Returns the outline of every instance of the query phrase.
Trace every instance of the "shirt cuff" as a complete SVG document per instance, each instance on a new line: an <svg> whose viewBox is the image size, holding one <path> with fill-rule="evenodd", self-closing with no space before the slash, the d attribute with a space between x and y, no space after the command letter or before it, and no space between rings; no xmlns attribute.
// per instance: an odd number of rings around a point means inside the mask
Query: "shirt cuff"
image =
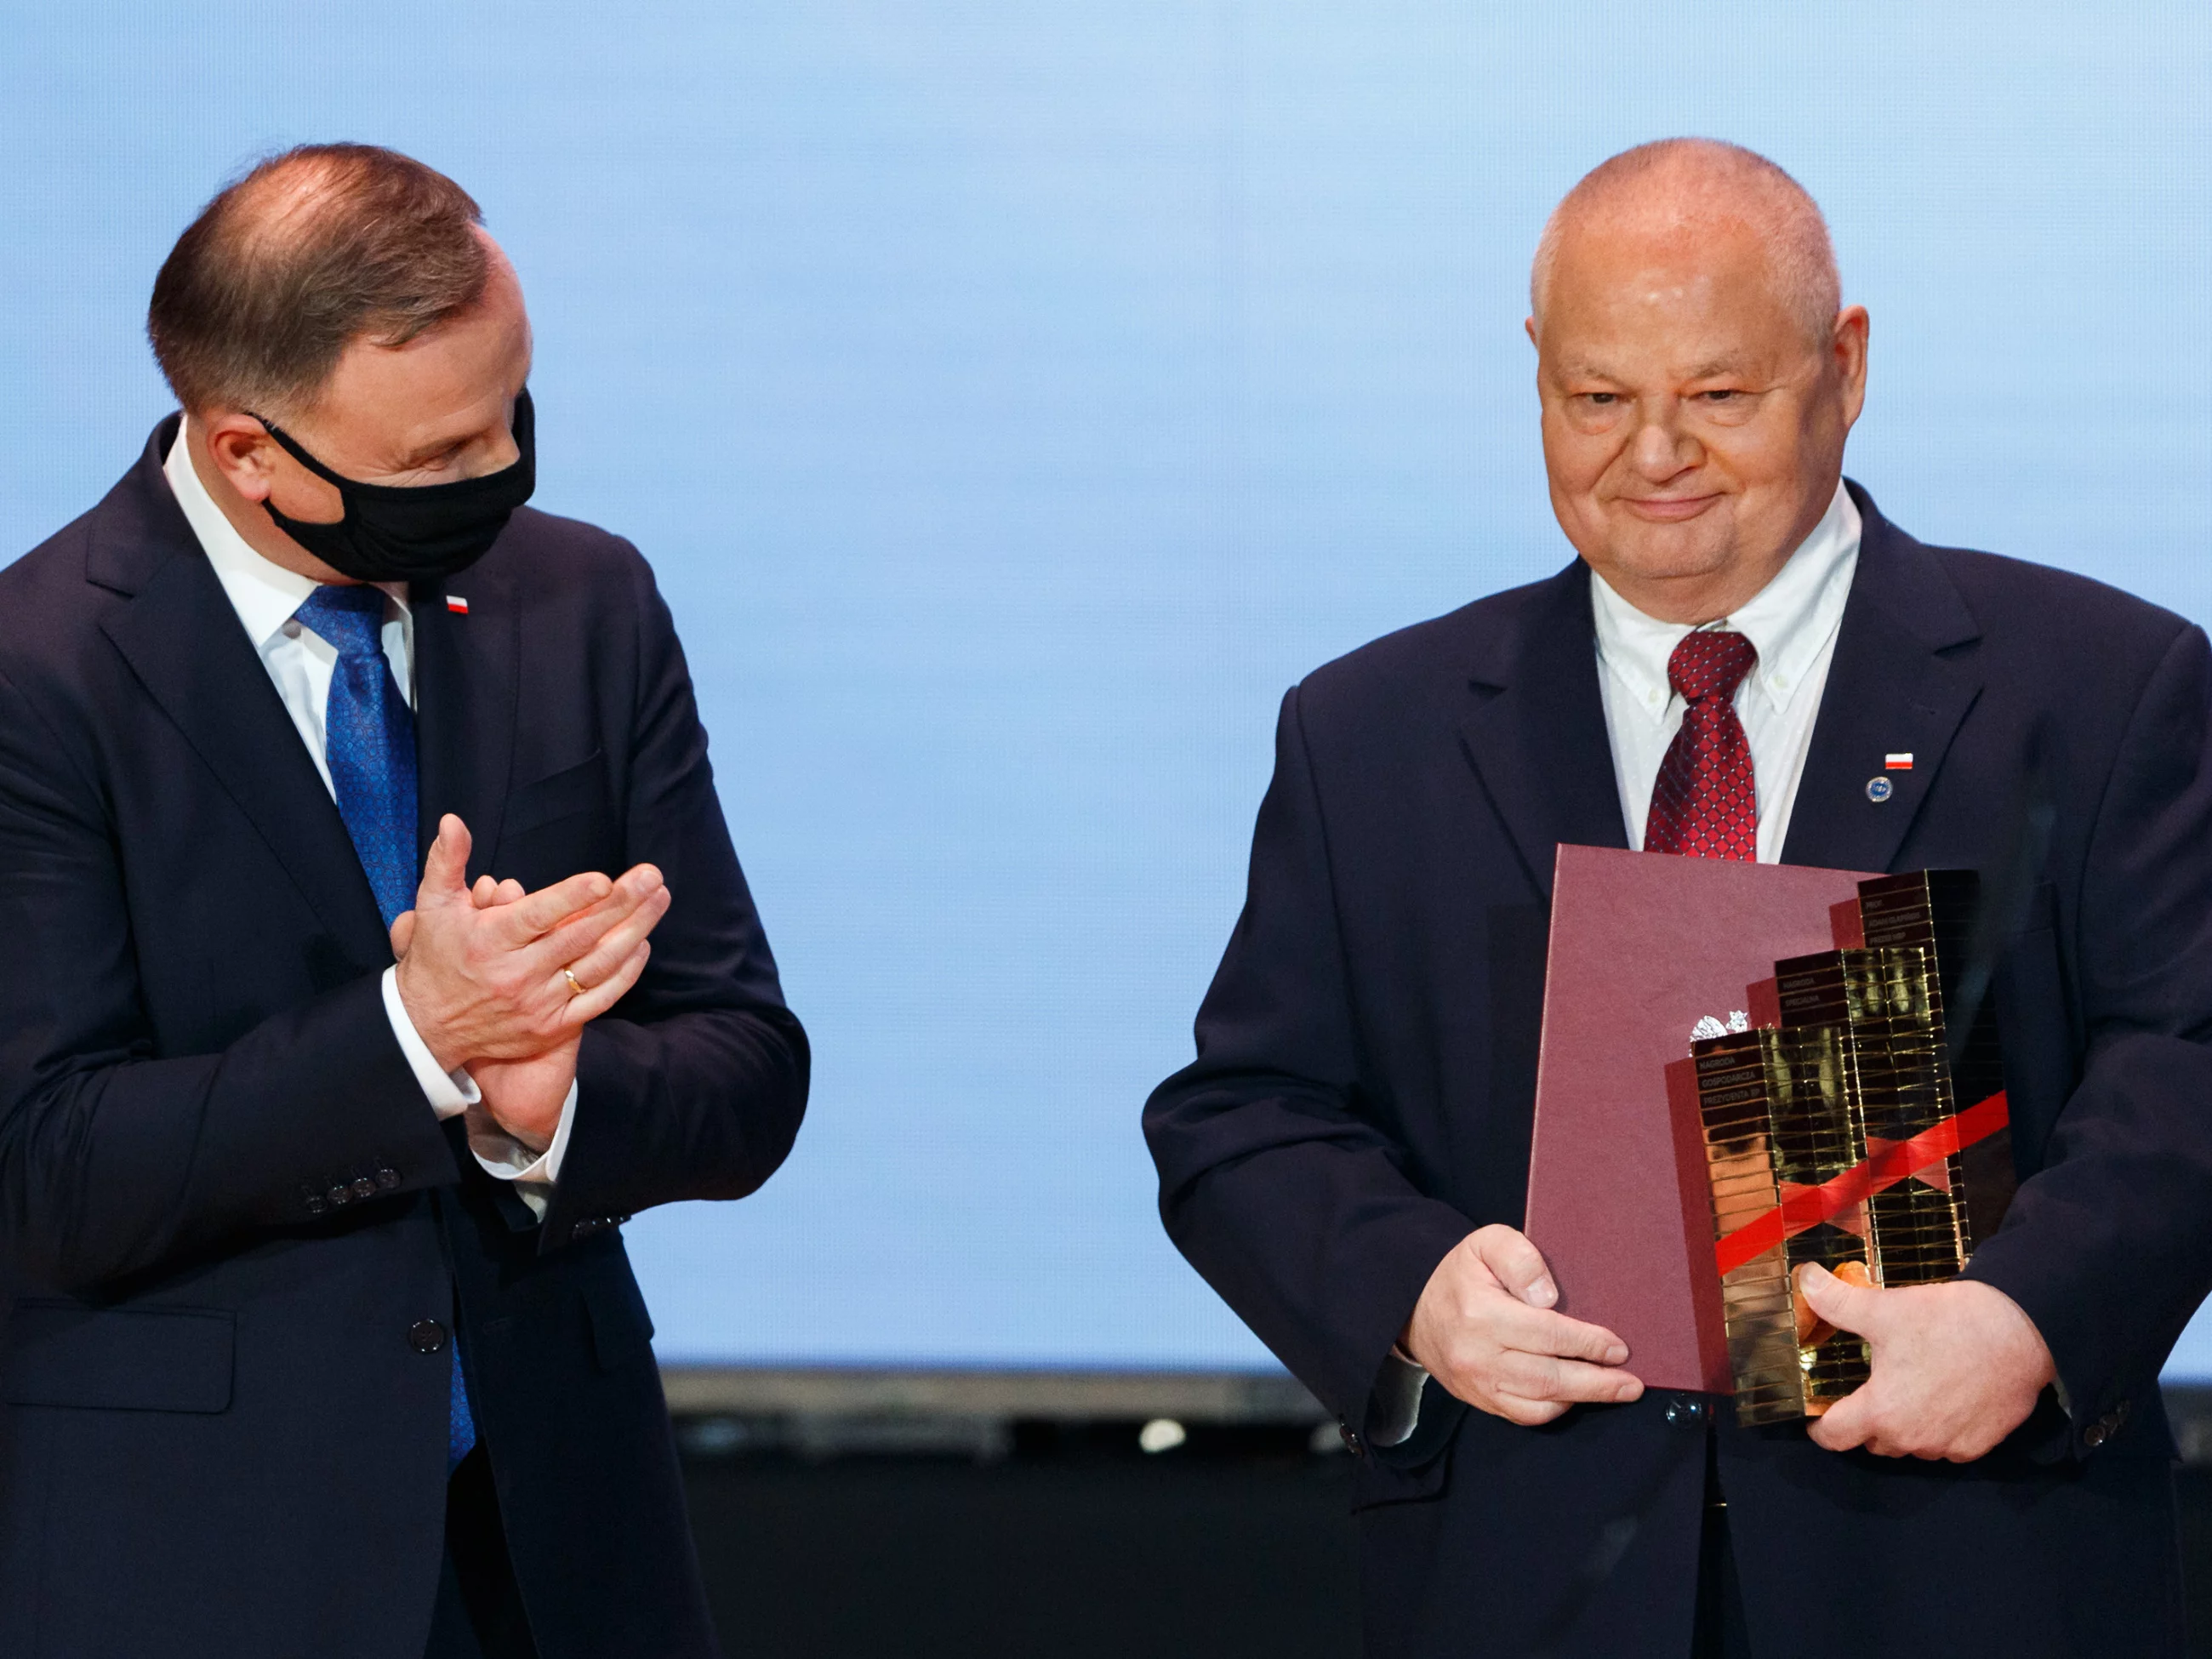
<svg viewBox="0 0 2212 1659"><path fill-rule="evenodd" d="M495 1128L470 1134L471 1149L481 1166L495 1178L549 1187L557 1181L569 1139L578 1098L578 1085L572 1079L552 1139L541 1153Z"/></svg>
<svg viewBox="0 0 2212 1659"><path fill-rule="evenodd" d="M578 1085L572 1079L552 1140L543 1152L533 1154L529 1147L496 1128L477 1131L474 1121L488 1115L471 1114L471 1151L481 1168L494 1178L512 1182L516 1194L542 1224L550 1206L550 1200L567 1148L578 1097Z"/></svg>
<svg viewBox="0 0 2212 1659"><path fill-rule="evenodd" d="M397 965L385 970L381 981L381 994L390 1024L410 1066L437 1117L441 1121L460 1115L481 1100L480 1091L465 1068L448 1073L440 1066L415 1026L397 989Z"/></svg>
<svg viewBox="0 0 2212 1659"><path fill-rule="evenodd" d="M1395 1447L1410 1439L1418 1425L1422 1392L1429 1376L1425 1370L1395 1346L1384 1362L1370 1401L1368 1439L1378 1447Z"/></svg>

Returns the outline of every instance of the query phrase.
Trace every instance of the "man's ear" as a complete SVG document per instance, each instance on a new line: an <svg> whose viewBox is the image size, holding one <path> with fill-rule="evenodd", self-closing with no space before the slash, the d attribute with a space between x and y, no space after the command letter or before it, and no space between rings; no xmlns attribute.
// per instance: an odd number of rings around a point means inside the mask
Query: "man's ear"
<svg viewBox="0 0 2212 1659"><path fill-rule="evenodd" d="M1870 319L1864 307L1850 306L1839 312L1832 337L1831 352L1841 382L1845 405L1847 423L1855 422L1863 404L1868 369Z"/></svg>
<svg viewBox="0 0 2212 1659"><path fill-rule="evenodd" d="M277 448L259 421L240 411L219 411L191 416L192 424L202 439L212 465L237 494L252 502L264 501L271 492Z"/></svg>

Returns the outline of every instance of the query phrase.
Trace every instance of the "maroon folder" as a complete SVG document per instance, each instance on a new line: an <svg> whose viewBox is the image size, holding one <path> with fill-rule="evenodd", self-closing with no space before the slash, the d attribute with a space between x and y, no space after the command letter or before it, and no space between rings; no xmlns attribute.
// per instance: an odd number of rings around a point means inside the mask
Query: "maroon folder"
<svg viewBox="0 0 2212 1659"><path fill-rule="evenodd" d="M1611 1328L1631 1349L1626 1366L1650 1387L1730 1393L1706 1172L1688 1054L1691 1041L1745 1024L1777 1024L1769 1000L1775 961L1860 942L1846 935L1863 873L1562 845L1558 848L1525 1231L1551 1265L1563 1313Z"/></svg>

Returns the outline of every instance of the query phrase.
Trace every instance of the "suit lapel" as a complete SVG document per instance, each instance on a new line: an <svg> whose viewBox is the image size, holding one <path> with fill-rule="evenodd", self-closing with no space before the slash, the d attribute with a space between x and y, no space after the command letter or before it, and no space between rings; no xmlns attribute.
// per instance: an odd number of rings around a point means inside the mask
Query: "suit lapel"
<svg viewBox="0 0 2212 1659"><path fill-rule="evenodd" d="M471 832L471 878L493 869L510 781L518 705L520 623L514 586L499 574L495 553L446 584L416 583L412 590L419 786L419 836L425 852L445 811L459 815Z"/></svg>
<svg viewBox="0 0 2212 1659"><path fill-rule="evenodd" d="M138 467L103 505L88 554L88 578L132 597L101 624L142 684L252 824L327 928L366 969L389 960L388 945L374 896L343 820L216 574L198 547L160 471L167 422Z"/></svg>
<svg viewBox="0 0 2212 1659"><path fill-rule="evenodd" d="M1626 848L1627 841L1601 700L1587 568L1579 561L1559 575L1529 591L1530 605L1518 628L1511 629L1474 665L1470 688L1478 705L1461 726L1463 743L1491 803L1512 837L1534 885L1549 897L1558 845L1564 843Z"/></svg>
<svg viewBox="0 0 2212 1659"><path fill-rule="evenodd" d="M1964 648L1979 638L1979 629L1954 586L1924 547L1884 520L1864 492L1852 486L1864 525L1858 562L1791 817L1784 860L1793 864L1881 872L1891 869L1982 683ZM1885 757L1900 751L1912 756L1910 770L1886 771Z"/></svg>

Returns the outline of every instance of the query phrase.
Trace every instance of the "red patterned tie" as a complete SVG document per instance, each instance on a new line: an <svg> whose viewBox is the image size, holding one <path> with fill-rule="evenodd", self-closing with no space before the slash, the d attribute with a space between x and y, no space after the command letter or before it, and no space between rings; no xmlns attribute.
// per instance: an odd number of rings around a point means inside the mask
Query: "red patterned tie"
<svg viewBox="0 0 2212 1659"><path fill-rule="evenodd" d="M1671 685L1687 702L1682 724L1663 758L1652 796L1644 838L1645 851L1753 860L1757 857L1757 817L1753 762L1744 730L1733 706L1734 693L1756 661L1756 650L1746 636L1735 632L1695 631L1686 635L1672 653L1668 671Z"/></svg>

